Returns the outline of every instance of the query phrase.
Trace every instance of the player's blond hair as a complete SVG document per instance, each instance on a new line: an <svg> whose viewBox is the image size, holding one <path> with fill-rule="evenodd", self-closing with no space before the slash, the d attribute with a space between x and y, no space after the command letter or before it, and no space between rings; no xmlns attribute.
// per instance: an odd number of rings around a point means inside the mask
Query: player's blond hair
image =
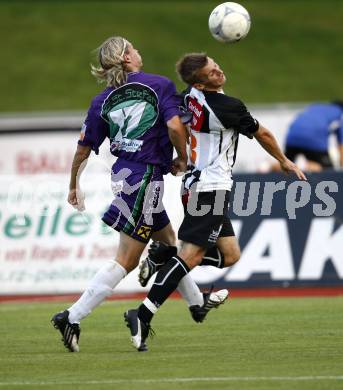
<svg viewBox="0 0 343 390"><path fill-rule="evenodd" d="M115 36L117 37L111 37L101 44L101 46L97 49L98 55L99 67L91 66L91 74L96 77L99 82L106 82L107 86L118 87L124 84L127 80L127 71L123 68L124 59L124 55L127 51L129 47L129 42L123 37Z"/></svg>

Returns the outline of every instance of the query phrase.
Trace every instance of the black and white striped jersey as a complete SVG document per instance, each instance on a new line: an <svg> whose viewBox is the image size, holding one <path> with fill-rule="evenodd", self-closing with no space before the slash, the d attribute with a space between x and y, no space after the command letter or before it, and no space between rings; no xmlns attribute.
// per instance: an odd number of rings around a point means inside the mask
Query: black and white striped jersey
<svg viewBox="0 0 343 390"><path fill-rule="evenodd" d="M196 191L231 190L232 184L232 168L235 162L239 133L253 139L253 133L257 131L259 126L257 120L252 117L243 103L238 99L213 91L200 91L195 88L191 88L185 92L184 103L187 110L192 113L192 118L189 124L190 138L190 147L189 154L188 169L183 179L184 186L187 190L196 182Z"/></svg>

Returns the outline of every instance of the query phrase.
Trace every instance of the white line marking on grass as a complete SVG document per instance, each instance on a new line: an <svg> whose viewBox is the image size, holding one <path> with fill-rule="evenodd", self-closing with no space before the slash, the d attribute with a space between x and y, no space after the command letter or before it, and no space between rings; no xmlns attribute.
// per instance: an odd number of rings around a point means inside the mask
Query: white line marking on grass
<svg viewBox="0 0 343 390"><path fill-rule="evenodd" d="M58 385L86 385L109 384L120 384L139 383L143 384L156 383L174 383L197 382L215 382L252 381L301 381L334 380L343 380L343 375L339 376L296 376L292 377L282 376L267 377L269 376L253 377L195 377L173 378L149 379L116 379L106 380L62 381L24 381L0 382L0 386L44 386L51 385L49 386Z"/></svg>

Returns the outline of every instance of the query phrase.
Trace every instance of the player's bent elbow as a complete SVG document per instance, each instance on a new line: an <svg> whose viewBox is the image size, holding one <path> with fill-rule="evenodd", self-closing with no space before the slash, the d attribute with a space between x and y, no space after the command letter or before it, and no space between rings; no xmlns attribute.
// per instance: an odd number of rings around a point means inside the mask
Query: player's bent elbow
<svg viewBox="0 0 343 390"><path fill-rule="evenodd" d="M176 134L179 133L183 133L185 130L185 128L179 116L177 115L176 115L169 120L168 120L166 124L167 124L169 134L172 133Z"/></svg>
<svg viewBox="0 0 343 390"><path fill-rule="evenodd" d="M87 146L79 145L77 146L76 155L79 157L83 159L84 159L88 158L91 152L91 147Z"/></svg>
<svg viewBox="0 0 343 390"><path fill-rule="evenodd" d="M259 125L259 127L257 131L253 134L256 140L260 142L264 142L268 140L269 140L271 134L269 130L263 126L261 125Z"/></svg>

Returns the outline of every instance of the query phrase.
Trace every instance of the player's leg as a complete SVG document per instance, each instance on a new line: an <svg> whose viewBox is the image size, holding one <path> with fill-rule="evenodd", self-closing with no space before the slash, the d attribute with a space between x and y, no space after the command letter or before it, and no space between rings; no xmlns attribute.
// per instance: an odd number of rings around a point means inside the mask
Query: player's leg
<svg viewBox="0 0 343 390"><path fill-rule="evenodd" d="M151 321L153 316L159 308L176 288L181 280L196 264L196 259L200 262L205 249L190 243L185 243L182 248L180 253L187 259L189 265L179 256L174 256L157 272L155 280L147 296L138 309L129 310L123 315L131 333L131 340L135 348L139 351L147 351L145 341L149 334Z"/></svg>
<svg viewBox="0 0 343 390"><path fill-rule="evenodd" d="M235 236L228 236L226 237L218 237L217 243L215 247L209 249L205 254L200 265L206 265L218 268L223 268L230 267L236 263L240 259L241 253L239 245L237 240Z"/></svg>
<svg viewBox="0 0 343 390"><path fill-rule="evenodd" d="M240 251L238 243L235 238L235 234L226 208L221 221L222 225L219 234L218 238L227 237L233 237L233 239L221 244L223 250L219 249L217 245L209 245L200 265L208 265L220 268L226 267L234 264L240 258ZM176 248L168 248L168 243L159 236L162 242L153 242L149 251L149 262L153 265L147 269L142 268L144 272L141 271L139 275L139 280L142 286L146 285L153 274L162 266L163 262L167 261L175 254ZM203 218L197 222L197 218L191 218L188 216L187 220L191 220L191 223L186 226L183 222L182 229L186 232L180 233L186 236L184 241L194 240L195 234L198 228L197 223L203 224L205 220ZM225 199L224 205L226 205L229 199L230 193L226 191L224 191ZM198 245L201 245L199 240L197 240ZM154 235L152 240L156 240ZM225 259L224 255L223 251L225 252ZM210 221L206 221L208 224Z"/></svg>
<svg viewBox="0 0 343 390"><path fill-rule="evenodd" d="M194 194L194 201L199 207L203 205L212 205L213 207L208 214L202 215L186 210L184 219L178 233L178 237L183 243L178 255L171 258L158 272L154 282L146 298L137 310L130 310L125 313L125 319L131 331L131 340L137 349L141 351L141 345L145 343L152 318L159 308L176 288L183 277L188 274L191 269L200 264L201 260L205 253L207 248L215 243L218 237L223 220L223 214L213 213L216 196L216 191ZM225 198L223 211L227 209L228 197L228 193L224 192Z"/></svg>
<svg viewBox="0 0 343 390"><path fill-rule="evenodd" d="M230 219L226 216L219 236L216 243L216 246L209 248L205 254L200 265L204 265L213 266L219 268L229 267L235 264L240 259L240 248L237 240L234 234L234 231ZM198 322L202 322L210 310L214 308L218 308L218 306L224 303L228 297L229 292L226 288L209 294L204 297L204 304L201 306L195 306L190 308L191 314L194 320Z"/></svg>
<svg viewBox="0 0 343 390"><path fill-rule="evenodd" d="M172 227L171 223L168 223L166 226L159 230L152 233L152 240L157 242L161 241L169 246L175 246L176 242L176 237L174 229Z"/></svg>
<svg viewBox="0 0 343 390"><path fill-rule="evenodd" d="M167 241L169 237L165 237L163 228L161 231L155 232L152 236L153 242L150 247L148 257L141 262L139 274L139 281L142 286L145 287L152 275L156 272L168 261L176 254L177 249L175 243L171 244ZM192 198L187 191L187 196L182 197L183 201L185 217L180 229L179 234L184 242L194 243L201 247L207 241L208 237L206 237L208 229L214 221L207 218L210 216L194 216L188 212L188 205L192 203ZM217 198L217 192L214 191L206 193L201 193L197 200L200 206L204 205L208 206L208 203L213 204ZM211 244L208 249L209 251L208 258L210 262L216 261L220 260L220 253L217 253L217 249ZM219 191L220 195L224 195L225 199L224 204L227 205L230 193L227 191ZM221 225L223 217L218 216ZM212 265L205 260L204 265ZM206 248L209 245L205 244ZM214 266L219 266L218 263ZM203 238L202 242L200 237Z"/></svg>
<svg viewBox="0 0 343 390"><path fill-rule="evenodd" d="M150 238L152 229L143 222L142 213L146 190L153 176L153 169L148 165L137 165L131 171L131 175L127 177L124 185L120 194L116 194L115 198L106 212L103 217L104 222L116 230L120 232L119 245L115 260L110 261L101 267L89 283L85 291L78 300L69 309L57 314L53 316L52 321L53 325L61 332L65 346L71 351L77 351L80 331L79 326L80 321L85 317L111 294L118 283L134 268L138 265L140 256ZM120 163L116 163L113 168L113 174L118 175L121 171L122 167Z"/></svg>
<svg viewBox="0 0 343 390"><path fill-rule="evenodd" d="M225 289L213 292L201 294L198 287L188 273L179 283L178 290L187 302L191 312L192 318L197 322L202 322L211 308L216 308L226 300L229 292ZM176 254L176 247L170 247L163 242L159 241L152 244L150 248L148 257L141 262L139 276L139 280L142 286L145 286L152 275L162 267L164 263L168 261L172 256ZM215 246L210 246L203 257L200 265L210 265L221 268L229 264L228 259L230 255L231 244L228 252L225 249L226 265L225 264L224 254ZM194 235L202 235L204 238L207 233L195 232L197 234L189 234L189 230L198 224L193 218L190 224L183 223L181 231L183 238L190 241L194 239ZM222 222L222 227L219 236L234 236L234 229L226 212ZM210 224L214 222L203 219L202 217L199 225ZM161 240L165 239L161 233L158 237ZM207 195L206 200L211 202L214 199L208 199ZM229 194L225 194L228 201ZM215 198L215 194L212 194L212 198Z"/></svg>
<svg viewBox="0 0 343 390"><path fill-rule="evenodd" d="M148 256L141 261L139 266L139 270L138 279L142 287L145 287L148 283L151 277L168 261L175 255L177 254L177 248L173 242L173 244L169 244L161 238L159 234L159 240L155 240L156 235L152 234L153 241L150 246L148 252Z"/></svg>
<svg viewBox="0 0 343 390"><path fill-rule="evenodd" d="M240 258L240 247L235 236L226 236L218 238L216 246L208 248L205 253L200 264L202 266L213 266L217 268L222 268L231 266L237 262ZM152 275L160 269L164 263L168 261L176 252L176 247L168 245L160 241L155 241L150 245L149 256L141 263L140 269L139 280L143 287L147 284ZM149 268L145 262L146 259L149 264Z"/></svg>
<svg viewBox="0 0 343 390"><path fill-rule="evenodd" d="M227 236L225 237L219 237L217 241L217 247L221 254L222 257L222 261L223 265L219 268L229 267L235 264L240 258L240 247L236 237L234 236Z"/></svg>
<svg viewBox="0 0 343 390"><path fill-rule="evenodd" d="M69 313L69 321L72 323L78 323L89 314L96 307L108 297L113 294L113 290L126 275L137 266L140 257L146 245L145 243L137 241L124 233L120 231L120 237L118 251L115 260L110 261L98 270L98 271L89 283L88 287L78 300L68 309Z"/></svg>
<svg viewBox="0 0 343 390"><path fill-rule="evenodd" d="M238 241L235 235L233 227L230 219L227 212L224 217L223 224L216 243L216 246L209 248L205 254L203 259L200 265L206 265L213 266L219 268L230 267L238 261L240 257L240 249Z"/></svg>
<svg viewBox="0 0 343 390"><path fill-rule="evenodd" d="M201 265L213 266L219 268L229 267L239 260L240 254L240 249L230 220L227 213L224 218L221 230L215 246L209 247L203 257L200 264ZM201 305L195 305L190 307L191 317L197 322L203 322L210 310L214 308L217 308L226 301L229 295L229 291L226 288L221 290L204 294L204 303Z"/></svg>
<svg viewBox="0 0 343 390"><path fill-rule="evenodd" d="M114 289L127 274L138 265L139 258L144 249L146 244L138 241L121 232L119 246L116 259L110 261L100 268L90 281L86 289L79 299L68 309L53 316L52 321L54 327L60 331L63 337L62 340L65 346L72 352L78 352L79 348L78 343L80 335L80 329L79 325L81 320L87 316L109 296L113 294Z"/></svg>
<svg viewBox="0 0 343 390"><path fill-rule="evenodd" d="M152 238L154 240L150 247L148 256L140 263L139 278L140 284L144 287L148 282L151 276L163 266L168 261L175 255L177 254L177 249L175 245L176 238L175 233L170 223L165 228L153 233ZM180 282L177 289L185 300L189 307L198 305L202 306L204 302L204 298L199 288L188 273Z"/></svg>
<svg viewBox="0 0 343 390"><path fill-rule="evenodd" d="M179 251L178 255L186 264L191 269L198 265L202 264L205 254L210 248L214 247L218 236L234 236L234 232L227 212L230 193L227 191L210 191L212 192L199 193L196 201L198 208L204 205L213 207L212 211L205 215L199 215L192 213L190 207L185 207L185 216L179 230L178 235L183 243ZM225 301L228 295L228 290L221 290L214 293L210 293L198 298L198 303L194 300L190 306L191 313L194 320L201 323L210 309L214 307L217 307ZM180 280L179 287L183 288L188 286L188 280L192 278L187 272L184 277ZM219 200L222 205L222 214L218 212L214 213L215 203ZM191 202L195 202L192 197L188 197L188 206ZM155 294L150 289L151 297ZM149 317L145 316L146 320Z"/></svg>
<svg viewBox="0 0 343 390"><path fill-rule="evenodd" d="M141 261L139 268L139 272L138 277L140 283L144 288L152 276L156 272L162 267L164 263L177 253L177 249L175 245L176 239L175 233L170 223L169 223L164 227L157 231L153 232L152 237L153 241L149 248L147 257Z"/></svg>
<svg viewBox="0 0 343 390"><path fill-rule="evenodd" d="M206 265L221 268L227 267L232 265L240 258L240 252L238 243L235 236L226 236L222 237L219 237L215 246L208 248L203 257L200 265ZM193 319L197 322L203 322L210 310L214 308L217 308L226 301L229 295L229 291L226 289L220 289L222 290L206 293L204 295L204 303L201 305L193 305L189 308Z"/></svg>
<svg viewBox="0 0 343 390"><path fill-rule="evenodd" d="M187 303L193 320L197 322L203 322L210 310L218 307L225 302L229 294L228 290L224 289L217 291L206 292L202 293L190 274L188 273L180 281L177 289L183 298ZM149 255L140 263L139 280L143 288L147 284L152 275L156 272L168 261L176 254L176 247L171 247L160 241L152 243L149 250ZM217 247L209 248L203 258L201 265L205 262L208 265L220 266L218 264L224 263L224 256Z"/></svg>
<svg viewBox="0 0 343 390"><path fill-rule="evenodd" d="M192 243L184 242L183 241L179 254L173 257L158 271L154 282L145 300L138 310L139 318L146 323L150 323L153 316L159 308L176 288L183 277L193 268L200 263L206 249Z"/></svg>

